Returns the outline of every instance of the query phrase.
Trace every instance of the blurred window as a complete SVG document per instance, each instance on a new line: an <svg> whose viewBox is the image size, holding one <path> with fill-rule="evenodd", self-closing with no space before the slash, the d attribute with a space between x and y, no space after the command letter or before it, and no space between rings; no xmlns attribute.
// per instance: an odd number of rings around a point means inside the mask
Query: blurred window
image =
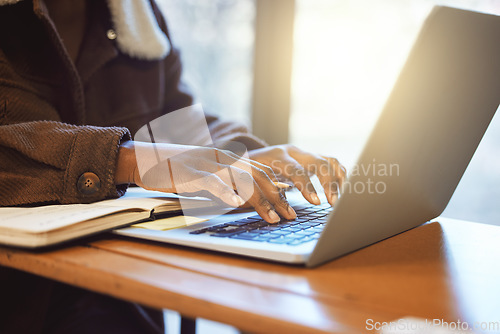
<svg viewBox="0 0 500 334"><path fill-rule="evenodd" d="M183 80L189 86L197 101L203 105L205 111L210 111L224 117L249 123L252 82L252 70L254 43L254 27L255 5L254 0L156 0L166 17L174 46L181 50L181 57L183 64Z"/></svg>

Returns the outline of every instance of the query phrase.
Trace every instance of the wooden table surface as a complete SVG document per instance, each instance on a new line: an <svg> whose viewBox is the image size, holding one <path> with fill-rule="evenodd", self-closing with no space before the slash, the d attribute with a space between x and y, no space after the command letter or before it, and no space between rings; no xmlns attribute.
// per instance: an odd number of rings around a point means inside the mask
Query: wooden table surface
<svg viewBox="0 0 500 334"><path fill-rule="evenodd" d="M391 321L408 316L449 321L486 322L500 322L500 227L442 218L435 222L426 224L378 243L314 269L276 263L108 235L103 239L79 245L42 252L32 252L4 247L0 247L0 264L149 306L174 310L188 317L201 317L229 324L246 331L261 332L313 333L318 332L358 332L366 328L368 318L373 322Z"/></svg>

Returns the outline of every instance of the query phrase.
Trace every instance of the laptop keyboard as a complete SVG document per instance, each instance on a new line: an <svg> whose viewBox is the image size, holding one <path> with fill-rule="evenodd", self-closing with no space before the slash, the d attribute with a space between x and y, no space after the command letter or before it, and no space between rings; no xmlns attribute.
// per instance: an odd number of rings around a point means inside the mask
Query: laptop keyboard
<svg viewBox="0 0 500 334"><path fill-rule="evenodd" d="M239 239L260 242L266 242L278 244L297 245L318 239L320 234L327 222L329 214L333 208L328 204L322 204L320 205L303 205L294 207L297 217L295 220L282 220L278 223L274 224L270 224L266 222L258 215L256 215L235 221L216 225L209 227L196 230L189 233L197 235L207 234L213 237Z"/></svg>

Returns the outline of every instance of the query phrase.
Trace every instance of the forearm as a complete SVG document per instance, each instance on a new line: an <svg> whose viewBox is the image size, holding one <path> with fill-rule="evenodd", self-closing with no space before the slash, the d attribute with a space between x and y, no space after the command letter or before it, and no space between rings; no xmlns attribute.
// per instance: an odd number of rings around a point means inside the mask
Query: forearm
<svg viewBox="0 0 500 334"><path fill-rule="evenodd" d="M120 144L116 161L115 176L115 184L118 185L134 183L134 174L137 168L136 158L135 154L134 143L133 141L125 141Z"/></svg>

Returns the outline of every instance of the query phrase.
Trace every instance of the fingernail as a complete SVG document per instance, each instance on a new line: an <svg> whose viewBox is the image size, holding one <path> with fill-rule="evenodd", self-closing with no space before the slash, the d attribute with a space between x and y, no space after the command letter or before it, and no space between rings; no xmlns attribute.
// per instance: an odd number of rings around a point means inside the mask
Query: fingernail
<svg viewBox="0 0 500 334"><path fill-rule="evenodd" d="M268 215L273 223L276 223L280 221L280 218L277 213L273 210L269 210L268 213Z"/></svg>
<svg viewBox="0 0 500 334"><path fill-rule="evenodd" d="M310 195L314 203L314 204L318 205L322 203L321 202L318 196L316 195L318 194L313 193Z"/></svg>
<svg viewBox="0 0 500 334"><path fill-rule="evenodd" d="M241 206L245 203L243 199L240 196L233 194L231 198L232 202L236 204L235 205L239 207L240 206Z"/></svg>
<svg viewBox="0 0 500 334"><path fill-rule="evenodd" d="M332 206L338 199L338 194L329 194L329 201Z"/></svg>
<svg viewBox="0 0 500 334"><path fill-rule="evenodd" d="M222 199L227 203L235 207L243 206L244 202L242 199L242 198L235 194L227 193L225 194L224 194Z"/></svg>
<svg viewBox="0 0 500 334"><path fill-rule="evenodd" d="M290 216L292 216L295 220L296 216L297 218L296 213L294 210L294 209L290 206L289 205L287 211Z"/></svg>

